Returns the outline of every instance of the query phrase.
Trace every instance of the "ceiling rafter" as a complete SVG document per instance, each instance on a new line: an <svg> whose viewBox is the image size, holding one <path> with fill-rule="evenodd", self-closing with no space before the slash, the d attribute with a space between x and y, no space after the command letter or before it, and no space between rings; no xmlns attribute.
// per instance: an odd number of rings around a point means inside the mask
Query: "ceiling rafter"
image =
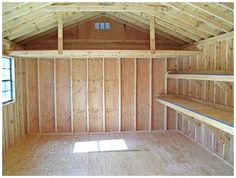
<svg viewBox="0 0 236 178"><path fill-rule="evenodd" d="M204 11L205 12L216 17L221 20L227 23L232 25L234 24L233 19L233 13L230 12L226 13L228 11L221 11L219 8L216 3L210 3L212 4L206 3L202 3L196 2L198 3L187 3L190 4L192 6Z"/></svg>
<svg viewBox="0 0 236 178"><path fill-rule="evenodd" d="M72 16L74 17L69 16L69 17L63 20L63 26L65 26L65 27L79 22L87 19L91 19L92 17L96 17L100 14L103 14L101 13L95 12L93 13L82 13L85 15L77 15L79 14ZM15 41L17 42L22 41L26 39L36 35L47 31L51 29L56 29L57 27L57 21L56 21L52 24L48 24L41 27L40 29L36 30L33 31L17 38L16 39Z"/></svg>
<svg viewBox="0 0 236 178"><path fill-rule="evenodd" d="M137 24L141 22L143 24L144 24L149 27L149 21L148 21L144 19L140 19L137 15L138 19L133 16L132 17L128 16L126 15L128 14L120 13L108 13L111 14L113 16L129 21L134 22L132 23ZM167 28L160 26L156 24L155 27L157 29L167 33L170 35L171 35L179 39L188 43L190 43L194 41L192 40L172 31Z"/></svg>
<svg viewBox="0 0 236 178"><path fill-rule="evenodd" d="M3 23L5 23L11 20L13 20L20 17L30 14L33 12L34 12L43 8L53 3L29 3L16 10L11 12L12 13L3 14L2 19L3 19Z"/></svg>
<svg viewBox="0 0 236 178"><path fill-rule="evenodd" d="M182 30L178 28L172 26L172 25L160 20L156 19L155 22L156 22L155 27L161 26L165 28L170 30L171 31L175 32L175 33L180 35L182 39L188 42L191 41L195 41L199 40L193 37L190 37L189 34L187 34ZM138 15L131 13L122 13L127 16L135 19L139 21L143 21L147 24L149 24L149 20Z"/></svg>
<svg viewBox="0 0 236 178"><path fill-rule="evenodd" d="M211 27L216 28L224 32L228 32L232 31L233 27L230 25L220 22L218 21L220 20L215 19L215 17L209 15L202 11L191 6L186 3L162 3L165 4L168 6L172 7L178 11L182 12L207 24L213 26Z"/></svg>
<svg viewBox="0 0 236 178"><path fill-rule="evenodd" d="M105 13L104 16L112 19L119 22L127 25L140 31L147 33L149 33L149 26L140 22L135 23L135 22L130 20L127 18L125 18L125 20L122 18L117 17L113 15L109 15L108 13ZM184 45L186 42L183 41L178 38L177 38L157 29L155 29L156 35L159 36L163 37L171 41L171 42L176 44L177 45Z"/></svg>

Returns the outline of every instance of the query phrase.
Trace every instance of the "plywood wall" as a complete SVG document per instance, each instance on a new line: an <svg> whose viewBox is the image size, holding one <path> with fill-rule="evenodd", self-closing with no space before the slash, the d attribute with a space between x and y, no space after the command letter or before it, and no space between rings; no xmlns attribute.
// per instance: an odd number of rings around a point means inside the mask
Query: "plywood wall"
<svg viewBox="0 0 236 178"><path fill-rule="evenodd" d="M197 56L187 57L181 58L177 60L172 59L168 61L168 70L189 71L214 71L233 72L233 35L227 35L229 36L216 38L213 40L207 40L192 46L187 46L189 47L185 49L196 48L203 50L203 54ZM233 165L233 136L216 129L212 130L212 128L202 123L197 123L196 125L196 120L193 118L189 118L188 116L172 112L172 110L170 114L168 108L168 128L170 122L172 125L175 121L178 130L179 130L201 145L205 148L214 153L220 157L225 160L230 164ZM189 99L197 102L201 102L221 109L228 110L233 110L233 95L230 95L220 87L213 81L195 81L179 79L168 79L168 94L176 94ZM233 83L227 83L228 86L233 89ZM227 139L222 139L224 137Z"/></svg>
<svg viewBox="0 0 236 178"><path fill-rule="evenodd" d="M63 35L63 46L65 50L80 49L125 49L123 50L132 49L147 49L147 51L150 47L149 36L149 30L138 27L128 25L104 16L89 20L83 23L82 24L78 23L64 28ZM49 49L47 50L57 49L57 28L52 32L45 32L37 36L34 36L21 42L25 49L26 50L42 50ZM174 37L167 35L169 34L164 35L158 32L155 40L157 49L178 49L179 45ZM111 28L108 30L96 30L94 26L96 22L109 22Z"/></svg>
<svg viewBox="0 0 236 178"><path fill-rule="evenodd" d="M17 90L16 89L15 98L15 102L5 105L2 108L2 149L3 147L2 152L3 157L16 146L25 135L27 132L27 126L25 123L27 117L26 114L26 102L25 84L26 77L25 68L25 60L21 59L17 59L19 60L14 60L15 64L15 82Z"/></svg>
<svg viewBox="0 0 236 178"><path fill-rule="evenodd" d="M19 75L17 76L21 81L17 90L23 93L25 105L20 113L23 119L22 122L25 132L30 134L47 133L111 132L114 131L138 131L161 130L166 129L165 108L155 101L156 96L165 93L165 85L166 59L133 59L101 58L79 59L15 59L22 62L16 67L24 71L23 76ZM20 100L21 104L24 101Z"/></svg>

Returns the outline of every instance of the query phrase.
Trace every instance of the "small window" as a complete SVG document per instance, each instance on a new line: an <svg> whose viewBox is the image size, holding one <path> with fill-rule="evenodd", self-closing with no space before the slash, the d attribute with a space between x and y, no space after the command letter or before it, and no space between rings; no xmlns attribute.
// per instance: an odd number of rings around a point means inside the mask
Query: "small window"
<svg viewBox="0 0 236 178"><path fill-rule="evenodd" d="M95 29L100 29L100 23L95 23Z"/></svg>
<svg viewBox="0 0 236 178"><path fill-rule="evenodd" d="M105 25L105 29L110 29L110 23L106 22Z"/></svg>
<svg viewBox="0 0 236 178"><path fill-rule="evenodd" d="M110 29L110 23L108 22L98 22L100 23L96 22L95 25L95 29L98 30L106 30Z"/></svg>
<svg viewBox="0 0 236 178"><path fill-rule="evenodd" d="M13 59L5 57L2 57L2 103L5 104L13 101L13 65Z"/></svg>
<svg viewBox="0 0 236 178"><path fill-rule="evenodd" d="M100 29L105 29L105 23L100 23Z"/></svg>

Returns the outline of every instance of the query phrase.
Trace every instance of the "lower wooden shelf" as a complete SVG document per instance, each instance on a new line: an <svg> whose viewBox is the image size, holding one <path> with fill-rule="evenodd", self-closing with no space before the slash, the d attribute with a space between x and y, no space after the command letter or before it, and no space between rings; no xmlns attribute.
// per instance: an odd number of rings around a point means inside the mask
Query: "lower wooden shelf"
<svg viewBox="0 0 236 178"><path fill-rule="evenodd" d="M222 130L233 135L234 135L234 121L233 112L229 112L216 108L199 103L194 102L186 99L180 98L176 96L170 95L163 95L157 97L157 101L162 104L174 109L174 110L178 111L195 118L202 122Z"/></svg>

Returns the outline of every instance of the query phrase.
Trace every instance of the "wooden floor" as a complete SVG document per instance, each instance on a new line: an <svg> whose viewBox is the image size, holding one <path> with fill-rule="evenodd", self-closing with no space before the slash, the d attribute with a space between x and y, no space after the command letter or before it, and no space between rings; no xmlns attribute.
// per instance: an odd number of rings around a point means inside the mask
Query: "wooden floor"
<svg viewBox="0 0 236 178"><path fill-rule="evenodd" d="M3 175L233 175L233 169L216 157L196 144L185 136L175 131L165 131L161 132L141 133L112 133L90 134L51 136L28 136L3 160ZM115 145L116 149L120 146L124 146L125 142L127 150L113 150ZM113 143L105 145L107 151L102 151L102 143ZM89 146L88 151L83 145ZM109 142L102 142L105 140ZM100 147L96 147L98 144Z"/></svg>

